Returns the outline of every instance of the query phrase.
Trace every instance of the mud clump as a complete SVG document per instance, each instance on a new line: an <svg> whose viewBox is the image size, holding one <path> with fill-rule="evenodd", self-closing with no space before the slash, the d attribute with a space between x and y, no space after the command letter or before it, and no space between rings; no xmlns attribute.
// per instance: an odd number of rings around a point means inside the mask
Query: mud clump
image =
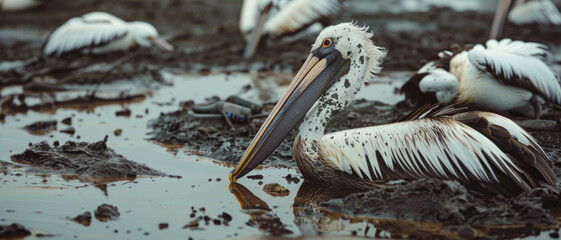
<svg viewBox="0 0 561 240"><path fill-rule="evenodd" d="M71 220L77 223L81 224L85 226L89 226L91 223L91 221L92 217L90 212L88 211L87 211L73 218L68 218Z"/></svg>
<svg viewBox="0 0 561 240"><path fill-rule="evenodd" d="M290 193L290 191L286 188L277 183L270 183L272 184L267 184L263 187L263 191L264 191L270 195L273 196L277 197L281 197L288 196Z"/></svg>
<svg viewBox="0 0 561 240"><path fill-rule="evenodd" d="M95 218L102 222L105 222L111 220L117 220L120 215L120 214L117 207L107 204L102 204L94 211L95 215Z"/></svg>
<svg viewBox="0 0 561 240"><path fill-rule="evenodd" d="M19 238L27 236L31 234L32 233L28 230L22 225L17 223L14 223L10 225L0 225L0 238Z"/></svg>
<svg viewBox="0 0 561 240"><path fill-rule="evenodd" d="M11 156L12 161L33 166L39 166L46 169L52 170L52 172L64 174L75 174L83 176L104 177L134 177L138 175L143 175L164 176L165 174L142 164L137 163L127 159L110 148L107 147L107 135L104 140L92 143L68 141L62 146L55 146L51 147L46 141L34 144L22 153ZM33 168L29 170L40 172L46 172L40 168Z"/></svg>
<svg viewBox="0 0 561 240"><path fill-rule="evenodd" d="M527 224L541 226L549 226L556 225L557 221L550 215L545 207L551 199L555 199L559 203L559 196L544 189L538 188L527 194L522 194L513 198L506 198L499 195L488 197L473 194L457 181L443 181L431 179L423 179L415 181L373 190L368 192L352 194L341 199L333 199L321 204L329 210L355 216L388 218L436 222L446 225L500 225Z"/></svg>

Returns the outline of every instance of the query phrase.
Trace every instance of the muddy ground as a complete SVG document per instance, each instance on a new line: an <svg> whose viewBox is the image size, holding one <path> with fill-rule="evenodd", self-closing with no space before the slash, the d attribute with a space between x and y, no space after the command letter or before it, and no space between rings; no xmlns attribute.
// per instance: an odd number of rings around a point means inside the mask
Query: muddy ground
<svg viewBox="0 0 561 240"><path fill-rule="evenodd" d="M297 71L309 51L315 36L292 43L278 43L259 50L255 58L248 60L242 58L244 42L239 33L237 22L241 1L200 0L186 1L173 0L161 1L120 1L94 0L72 1L51 0L36 10L14 14L0 14L0 60L13 62L16 67L0 71L0 88L11 85L24 85L24 92L1 96L0 123L7 116L30 111L55 111L59 108L78 105L78 109L87 109L93 106L118 102L122 104L144 99L159 87L168 84L161 77L162 68L173 72L208 73L256 72L265 71L289 73ZM329 212L347 214L341 218L364 217L380 217L435 222L448 227L452 235L435 235L435 230L419 235L402 235L418 237L522 237L556 227L557 221L552 214L559 209L559 196L542 189L510 199L506 198L490 199L470 192L457 183L431 180L420 180L409 184L401 184L364 193L342 194L331 189L319 194L316 186L303 183L294 202L299 218L321 219ZM383 66L385 71L416 70L424 63L424 59L453 44L465 44L482 43L487 39L493 12L459 11L448 8L434 8L427 12L387 13L372 14L345 12L330 19L334 23L352 20L369 25L374 32L376 44L387 48L389 52ZM142 20L152 23L177 48L175 52L165 53L155 49L139 49L125 54L117 53L98 56L66 55L60 58L41 57L41 47L49 32L71 17L97 10L106 10L126 20ZM194 102L173 103L178 106L176 111L162 112L158 118L146 120L150 129L149 140L158 143L181 145L190 153L232 163L237 161L265 119L257 118L246 124L235 124L233 129L222 120L208 121L188 115ZM372 101L358 100L331 120L327 128L328 132L392 122L408 113L411 108ZM508 24L504 36L521 40L541 42L549 46L557 45L561 36L561 29L533 26L518 28ZM56 151L74 148L91 156L91 146L104 146L110 157L121 157L102 141L97 143L72 142L52 147L45 143L37 143L21 155L14 155L13 160L28 156L30 161L39 159L36 155L46 151L48 155L65 154ZM553 162L556 175L561 179L561 132L558 126L554 131L532 132ZM94 166L86 162L77 163L66 172L57 169L59 164L72 166L65 162L39 161L39 165L52 165L56 169L30 168L33 173L76 173L96 176ZM296 167L291 151L295 131L264 164L286 167ZM279 217L261 221L259 228L268 228L273 235L289 233L279 223ZM504 232L475 227L483 225L508 225L513 224L527 226L509 234ZM71 99L57 99L52 93L70 89L86 90L85 95ZM118 81L128 81L127 89L104 95L103 85ZM150 175L164 175L158 171L140 166L141 171L117 173L123 176ZM241 186L230 191L237 193L263 201ZM378 222L377 228L398 233L408 233ZM129 61L116 67L111 65L123 57L131 57ZM52 124L29 127L52 131ZM264 112L270 111L275 103L264 104ZM4 171L13 166L2 163L0 170ZM183 227L198 229L194 222ZM402 21L406 27L390 24ZM428 203L423 207L417 208L419 202ZM320 211L315 210L317 206L322 206Z"/></svg>

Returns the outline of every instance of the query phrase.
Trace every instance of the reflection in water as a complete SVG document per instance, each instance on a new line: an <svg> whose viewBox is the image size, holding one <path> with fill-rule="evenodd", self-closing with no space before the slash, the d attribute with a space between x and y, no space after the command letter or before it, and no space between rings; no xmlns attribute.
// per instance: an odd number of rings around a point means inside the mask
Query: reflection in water
<svg viewBox="0 0 561 240"><path fill-rule="evenodd" d="M229 187L231 192L234 194L240 204L242 209L248 214L250 215L250 219L247 225L252 226L257 225L260 230L267 232L274 236L278 236L288 234L292 234L293 232L285 228L287 226L283 224L280 219L268 206L265 202L256 196L249 190L241 184L231 183Z"/></svg>
<svg viewBox="0 0 561 240"><path fill-rule="evenodd" d="M538 235L541 230L556 228L553 226L534 226L521 224L515 225L482 225L472 226L466 225L446 226L437 222L432 222L365 216L355 216L346 213L345 209L335 212L326 210L322 203L331 199L342 198L355 192L351 192L313 183L305 180L300 187L294 200L293 208L294 222L303 236L315 236L324 234L333 235L352 235L369 237L412 238L442 238L446 239L455 238L491 237L506 238L517 238ZM230 183L230 190L235 195L241 206L251 217L249 225L257 225L259 229L270 233L274 236L292 233L269 208L267 204L242 185L237 183Z"/></svg>

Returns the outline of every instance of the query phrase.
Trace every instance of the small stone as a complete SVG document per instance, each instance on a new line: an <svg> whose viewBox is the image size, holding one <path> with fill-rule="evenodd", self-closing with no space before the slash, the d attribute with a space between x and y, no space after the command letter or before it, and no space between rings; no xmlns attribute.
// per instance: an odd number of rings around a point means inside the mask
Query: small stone
<svg viewBox="0 0 561 240"><path fill-rule="evenodd" d="M72 118L68 117L66 118L61 121L63 124L70 125L72 124Z"/></svg>
<svg viewBox="0 0 561 240"><path fill-rule="evenodd" d="M114 131L114 135L116 136L120 136L122 133L122 129L117 129L115 130Z"/></svg>
<svg viewBox="0 0 561 240"><path fill-rule="evenodd" d="M95 218L103 222L110 220L117 220L120 215L120 214L117 207L107 204L101 204L95 211Z"/></svg>
<svg viewBox="0 0 561 240"><path fill-rule="evenodd" d="M226 222L230 222L232 220L232 216L225 212L223 212L221 216L222 219Z"/></svg>
<svg viewBox="0 0 561 240"><path fill-rule="evenodd" d="M159 223L158 228L160 229L158 230L166 229L170 226L169 225L168 223Z"/></svg>
<svg viewBox="0 0 561 240"><path fill-rule="evenodd" d="M290 193L290 191L286 188L277 183L273 183L269 184L266 184L263 189L265 192L272 196L278 197L281 196L288 196Z"/></svg>
<svg viewBox="0 0 561 240"><path fill-rule="evenodd" d="M114 114L117 116L128 117L131 115L131 110L129 109L124 109L122 110L118 111Z"/></svg>
<svg viewBox="0 0 561 240"><path fill-rule="evenodd" d="M550 131L555 129L557 125L557 122L552 120L526 120L522 121L515 121L518 125L526 130L535 131Z"/></svg>
<svg viewBox="0 0 561 240"><path fill-rule="evenodd" d="M85 226L89 226L91 222L92 217L90 212L88 211L87 211L75 217L70 219L71 220L78 223L83 225Z"/></svg>

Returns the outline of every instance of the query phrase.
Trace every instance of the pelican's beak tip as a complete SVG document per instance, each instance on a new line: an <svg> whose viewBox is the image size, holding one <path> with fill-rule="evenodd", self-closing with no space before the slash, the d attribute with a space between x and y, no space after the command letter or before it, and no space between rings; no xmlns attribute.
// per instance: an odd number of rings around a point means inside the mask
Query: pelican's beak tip
<svg viewBox="0 0 561 240"><path fill-rule="evenodd" d="M229 175L229 178L230 182L235 183L236 183L237 179L233 174L232 171Z"/></svg>

